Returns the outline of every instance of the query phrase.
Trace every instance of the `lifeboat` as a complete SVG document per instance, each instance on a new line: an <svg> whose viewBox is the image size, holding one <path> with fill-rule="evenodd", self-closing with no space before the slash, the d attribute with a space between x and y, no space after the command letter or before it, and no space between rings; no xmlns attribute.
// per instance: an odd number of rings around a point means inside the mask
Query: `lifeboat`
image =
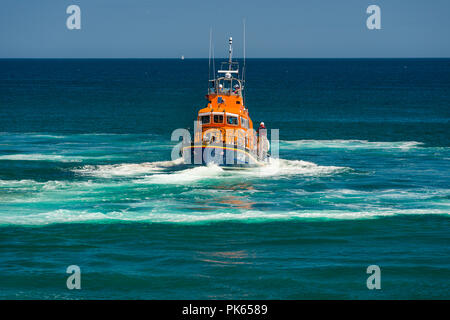
<svg viewBox="0 0 450 320"><path fill-rule="evenodd" d="M182 155L186 164L203 165L214 164L229 167L249 167L265 165L270 161L269 146L266 129L262 121L257 131L255 131L248 110L245 106L244 91L244 76L240 76L239 63L232 60L232 38L229 37L229 60L223 63L214 78L209 80L208 92L206 96L207 105L198 111L197 119L194 123L194 141L183 144Z"/></svg>

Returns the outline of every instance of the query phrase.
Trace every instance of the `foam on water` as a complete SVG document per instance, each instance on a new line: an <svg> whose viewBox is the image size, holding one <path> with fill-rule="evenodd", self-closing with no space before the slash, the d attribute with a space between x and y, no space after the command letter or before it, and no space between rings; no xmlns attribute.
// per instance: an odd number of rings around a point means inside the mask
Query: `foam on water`
<svg viewBox="0 0 450 320"><path fill-rule="evenodd" d="M333 199L338 198L351 198L360 197L366 199L374 198L380 200L390 200L388 199L397 200L416 200L429 199L433 197L450 197L450 189L429 189L420 188L416 189L388 189L384 190L368 191L349 189L328 189L324 191L308 192L302 189L293 189L288 191L301 196L318 194L324 198L329 198Z"/></svg>
<svg viewBox="0 0 450 320"><path fill-rule="evenodd" d="M103 182L103 183L90 180L77 181L63 180L52 180L43 182L24 179L26 180L0 180L0 213L1 215L2 204L14 202L18 203L22 202L26 203L31 202L44 202L53 201L60 198L60 201L81 200L80 195L86 195L103 194L109 190L114 188L129 187L133 185L127 182L111 181Z"/></svg>
<svg viewBox="0 0 450 320"><path fill-rule="evenodd" d="M53 154L10 154L8 155L1 155L0 160L21 161L41 161L60 162L64 162L68 163L73 162L82 162L88 160L90 161L95 160L102 160L119 159L123 156L113 155L102 155L98 156L78 155Z"/></svg>
<svg viewBox="0 0 450 320"><path fill-rule="evenodd" d="M234 170L225 170L214 164L206 166L199 166L169 173L162 173L144 176L144 179L137 179L132 182L139 183L170 184L180 184L197 182L203 180L218 179L216 178L225 179L244 177L249 178L275 178L288 175L319 176L323 176L351 171L351 169L346 167L328 166L320 166L314 163L299 160L272 159L271 163L267 165L263 165L259 167ZM153 171L159 167L152 162L149 166Z"/></svg>
<svg viewBox="0 0 450 320"><path fill-rule="evenodd" d="M12 154L8 155L2 155L0 156L0 160L7 160L34 161L47 161L68 162L81 162L83 161L83 157L77 156L69 156L53 154Z"/></svg>
<svg viewBox="0 0 450 320"><path fill-rule="evenodd" d="M280 149L286 149L290 150L295 149L320 149L325 148L344 149L348 149L352 150L357 149L385 149L408 150L412 148L418 148L423 146L423 142L411 141L383 142L373 142L365 140L341 140L298 140L290 141L284 140L280 141Z"/></svg>
<svg viewBox="0 0 450 320"><path fill-rule="evenodd" d="M449 190L432 187L426 188L403 188L395 184L371 187L371 179L378 173L366 166L368 174L364 176L357 175L349 162L349 167L329 165L337 162L322 156L313 162L293 159L272 159L268 165L238 170L225 170L217 165L189 167L183 164L182 159L148 162L146 152L157 152L171 149L166 140L150 141L148 135L83 134L62 136L42 134L7 135L2 141L15 148L14 154L1 154L0 160L23 161L75 162L62 168L52 168L50 173L34 180L28 176L17 176L18 180L7 180L9 176L2 176L0 183L0 224L41 225L57 223L126 221L138 221L154 223L204 223L224 221L259 222L296 219L362 219L411 214L449 214ZM414 141L384 142L372 142L364 140L298 140L280 142L280 150L322 149L365 150L385 150L389 152L402 152L410 150L430 150L421 143ZM109 163L104 161L123 157L122 163ZM441 159L448 159L446 148L442 153ZM28 167L35 171L33 163L19 165ZM92 160L88 165L78 164L86 160ZM294 153L287 153L289 157L294 157ZM63 173L59 178L55 171ZM361 184L360 179L369 179ZM38 166L49 166L43 163Z"/></svg>
<svg viewBox="0 0 450 320"><path fill-rule="evenodd" d="M319 176L324 176L332 174L336 174L351 171L352 169L347 167L329 166L324 166L318 165L312 162L297 160L275 159L271 159L270 164L255 168L253 168L247 171L242 171L242 174L247 175L253 175L259 177L274 177L288 175Z"/></svg>
<svg viewBox="0 0 450 320"><path fill-rule="evenodd" d="M100 221L105 219L105 214L98 212L78 211L61 209L51 211L34 213L19 215L10 215L0 214L0 225L7 225L11 224L24 225L45 225L59 223L63 223L96 221Z"/></svg>
<svg viewBox="0 0 450 320"><path fill-rule="evenodd" d="M183 159L181 158L171 161L159 161L155 162L135 163L127 163L111 165L88 165L78 168L73 169L73 171L82 175L99 177L106 178L124 176L122 177L130 176L134 176L146 174L160 171L166 168L177 166L183 163Z"/></svg>
<svg viewBox="0 0 450 320"><path fill-rule="evenodd" d="M305 219L348 220L353 220L366 219L399 215L450 215L447 209L401 209L395 210L387 208L381 208L377 210L367 211L329 210L281 211L268 211L244 210L229 212L215 212L211 213L199 212L186 213L176 212L169 212L160 209L130 214L131 213L114 211L107 213L95 211L81 210L81 211L61 209L50 211L17 215L0 214L0 225L30 225L39 226L60 223L89 222L117 222L121 221L134 222L161 223L210 223L227 221L254 222L262 222Z"/></svg>
<svg viewBox="0 0 450 320"><path fill-rule="evenodd" d="M224 173L224 170L218 166L213 164L208 166L200 166L183 170L172 172L174 173L162 174L158 174L146 176L142 179L133 180L133 182L138 183L163 184L179 184L190 183L195 182L200 180L216 178L220 176Z"/></svg>

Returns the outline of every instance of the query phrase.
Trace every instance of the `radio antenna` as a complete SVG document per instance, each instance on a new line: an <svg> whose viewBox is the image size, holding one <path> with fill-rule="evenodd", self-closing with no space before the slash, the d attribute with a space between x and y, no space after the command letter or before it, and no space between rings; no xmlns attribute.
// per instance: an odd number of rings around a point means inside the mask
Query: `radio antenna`
<svg viewBox="0 0 450 320"><path fill-rule="evenodd" d="M213 72L213 78L215 79L216 74L215 69L215 56L214 41L212 43L212 56Z"/></svg>
<svg viewBox="0 0 450 320"><path fill-rule="evenodd" d="M242 77L244 89L243 92L243 98L244 106L246 106L245 103L245 86L246 86L245 82L245 78L246 60L246 20L244 17L243 22L243 64Z"/></svg>
<svg viewBox="0 0 450 320"><path fill-rule="evenodd" d="M212 27L210 27L209 44L209 52L208 69L208 91L209 89L209 82L211 79L211 64L212 46Z"/></svg>

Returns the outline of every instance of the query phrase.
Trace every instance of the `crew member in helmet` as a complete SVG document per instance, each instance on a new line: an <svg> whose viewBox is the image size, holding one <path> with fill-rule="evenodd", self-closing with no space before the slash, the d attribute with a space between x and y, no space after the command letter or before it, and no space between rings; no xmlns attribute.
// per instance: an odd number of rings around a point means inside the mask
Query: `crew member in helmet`
<svg viewBox="0 0 450 320"><path fill-rule="evenodd" d="M260 130L262 129L266 129L265 126L264 122L261 122L259 127L257 131L258 131L258 136L260 134Z"/></svg>
<svg viewBox="0 0 450 320"><path fill-rule="evenodd" d="M261 122L259 127L257 131L258 135L258 160L264 160L267 156L268 149L267 132L264 122Z"/></svg>

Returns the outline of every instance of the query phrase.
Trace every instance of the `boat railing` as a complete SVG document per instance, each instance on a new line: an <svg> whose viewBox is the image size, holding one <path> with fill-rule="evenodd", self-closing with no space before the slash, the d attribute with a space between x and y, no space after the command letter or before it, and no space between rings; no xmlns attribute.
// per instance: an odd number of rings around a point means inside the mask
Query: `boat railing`
<svg viewBox="0 0 450 320"><path fill-rule="evenodd" d="M243 86L243 80L241 79L235 78L233 77L229 78L225 77L221 77L214 80L210 80L211 85L208 90L208 94L220 94L236 96L242 96ZM237 88L233 87L232 83L235 83ZM225 86L225 83L227 83L230 85Z"/></svg>
<svg viewBox="0 0 450 320"><path fill-rule="evenodd" d="M225 88L216 90L214 88L210 88L212 89L209 89L208 94L218 94L234 96L241 96L241 90L236 91L234 90L230 90L229 88Z"/></svg>

